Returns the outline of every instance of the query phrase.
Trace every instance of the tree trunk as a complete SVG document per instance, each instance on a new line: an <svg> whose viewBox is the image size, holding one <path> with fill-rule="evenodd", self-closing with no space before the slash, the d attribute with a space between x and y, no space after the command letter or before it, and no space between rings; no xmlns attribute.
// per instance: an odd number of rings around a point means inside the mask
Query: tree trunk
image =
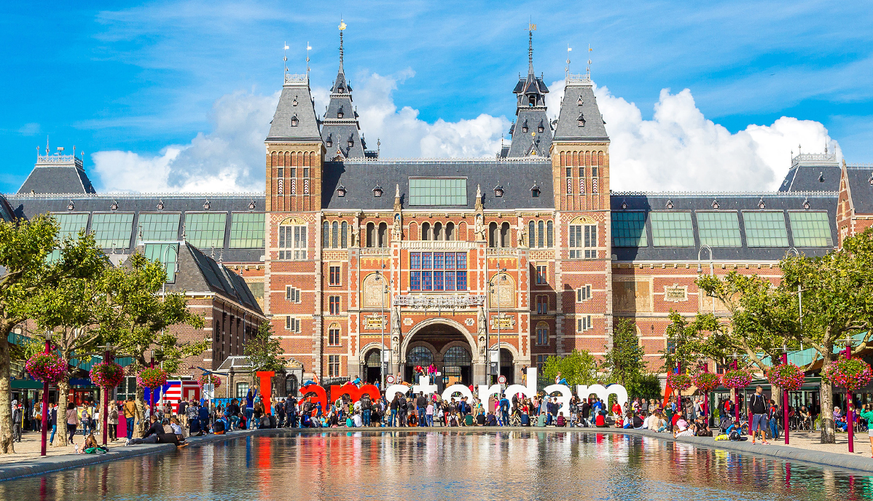
<svg viewBox="0 0 873 501"><path fill-rule="evenodd" d="M58 382L58 402L56 424L57 428L55 436L54 447L65 447L69 445L67 440L68 432L66 414L68 407L68 402L67 400L70 386L69 377L65 377L62 381Z"/></svg>
<svg viewBox="0 0 873 501"><path fill-rule="evenodd" d="M9 343L7 337L8 333L3 333L0 342L0 453L5 454L10 454L15 452L12 440L11 390L10 359Z"/></svg>
<svg viewBox="0 0 873 501"><path fill-rule="evenodd" d="M833 386L821 380L820 389L820 399L821 405L820 422L821 444L831 444L835 443L835 424L833 416ZM831 365L831 356L828 356L823 359L822 372Z"/></svg>
<svg viewBox="0 0 873 501"><path fill-rule="evenodd" d="M135 399L136 409L136 424L134 430L134 437L142 437L147 429L148 425L145 418L144 419L146 405L144 397L144 389L137 387Z"/></svg>

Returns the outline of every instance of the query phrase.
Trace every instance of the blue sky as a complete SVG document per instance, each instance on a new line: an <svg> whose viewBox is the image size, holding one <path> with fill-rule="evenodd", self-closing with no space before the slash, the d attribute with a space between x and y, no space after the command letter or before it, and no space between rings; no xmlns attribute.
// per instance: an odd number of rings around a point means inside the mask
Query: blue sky
<svg viewBox="0 0 873 501"><path fill-rule="evenodd" d="M642 153L667 135L681 145L698 140L697 148L682 154L689 167L715 162L725 152L748 147L750 155L738 169L767 170L759 179L770 188L787 167L787 145L805 141L804 151L821 151L829 138L849 162L873 162L873 11L868 3L811 1L771 2L618 2L596 6L583 2L374 2L239 2L211 1L175 2L61 2L36 6L25 2L5 5L0 41L4 46L1 139L7 158L0 170L0 191L16 191L34 164L36 146L53 145L86 151L86 167L98 188L130 190L206 189L216 191L262 187L262 142L281 82L283 42L290 44L288 67L293 72L304 72L307 42L312 46L310 67L317 112L323 112L324 92L336 74L339 19L346 21L346 63L371 149L379 136L384 156L449 156L487 154L506 130L515 110L512 89L519 72L526 71L528 19L538 24L534 39L534 66L558 94L570 44L572 73L584 73L587 45L591 43L592 72L613 142L615 187L643 188L621 179L619 159L627 162L626 172L661 171L675 162L668 150L656 150L657 160L649 164ZM680 178L653 175L647 183L662 190L684 187ZM159 183L141 184L154 170L164 173ZM707 179L707 170L699 167L692 178ZM691 179L688 189L707 188ZM784 169L772 159L784 157ZM204 185L196 177L211 177Z"/></svg>

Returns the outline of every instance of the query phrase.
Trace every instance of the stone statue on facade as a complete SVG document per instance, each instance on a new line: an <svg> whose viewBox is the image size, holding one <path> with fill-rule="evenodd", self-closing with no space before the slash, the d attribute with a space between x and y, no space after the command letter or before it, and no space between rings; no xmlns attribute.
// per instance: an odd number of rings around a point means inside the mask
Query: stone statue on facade
<svg viewBox="0 0 873 501"><path fill-rule="evenodd" d="M486 334L487 325L487 321L484 306L478 306L478 313L477 317L478 326L477 331L478 335L483 336Z"/></svg>
<svg viewBox="0 0 873 501"><path fill-rule="evenodd" d="M392 240L399 241L401 238L402 232L401 221L401 217L399 213L394 214L394 220L392 230Z"/></svg>
<svg viewBox="0 0 873 501"><path fill-rule="evenodd" d="M483 223L481 214L477 214L475 217L474 232L476 236L477 240L485 240L485 229Z"/></svg>
<svg viewBox="0 0 873 501"><path fill-rule="evenodd" d="M351 234L351 247L359 247L359 224L357 220L352 223Z"/></svg>
<svg viewBox="0 0 873 501"><path fill-rule="evenodd" d="M518 247L522 247L524 246L525 238L525 230L523 225L519 225L519 227L517 233L517 245Z"/></svg>

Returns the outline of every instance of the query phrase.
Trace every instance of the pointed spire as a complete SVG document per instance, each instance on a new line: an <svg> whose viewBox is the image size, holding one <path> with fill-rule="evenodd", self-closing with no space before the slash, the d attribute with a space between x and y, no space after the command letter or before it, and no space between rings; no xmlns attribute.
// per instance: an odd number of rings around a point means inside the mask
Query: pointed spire
<svg viewBox="0 0 873 501"><path fill-rule="evenodd" d="M529 75L534 75L533 61L532 36L532 32L535 28L535 25L530 24L529 29Z"/></svg>
<svg viewBox="0 0 873 501"><path fill-rule="evenodd" d="M339 61L339 72L344 74L343 62L344 56L343 37L343 33L346 28L346 25L342 19L340 25L338 26L340 34L340 38Z"/></svg>

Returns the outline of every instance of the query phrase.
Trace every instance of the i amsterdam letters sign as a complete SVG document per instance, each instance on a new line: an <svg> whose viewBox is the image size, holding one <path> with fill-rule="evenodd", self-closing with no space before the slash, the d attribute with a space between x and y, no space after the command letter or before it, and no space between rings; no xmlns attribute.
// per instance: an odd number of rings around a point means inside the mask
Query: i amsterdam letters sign
<svg viewBox="0 0 873 501"><path fill-rule="evenodd" d="M503 395L511 400L513 395L519 394L531 399L537 395L537 369L532 367L527 369L527 385L513 384L503 390L499 384L490 385L482 384L478 386L478 399L484 402L492 395L497 396ZM592 394L604 401L608 401L610 395L615 395L617 402L623 407L628 400L627 390L620 384L611 384L606 386L597 384L592 386L576 385L576 395L581 399L586 399ZM421 376L419 383L411 387L401 384L394 384L387 387L385 394L387 400L391 402L396 394L405 395L409 393L429 395L438 392L438 386L430 383L430 376ZM359 400L365 393L375 400L379 398L379 390L373 384L366 384L359 387L347 382L344 386L331 386L331 400L335 400L347 393L353 402ZM559 412L567 418L570 414L570 401L573 395L572 389L568 385L553 384L543 388L547 395L556 396L561 406ZM455 384L446 388L441 395L444 401L452 398L465 397L472 401L473 394L469 387L459 384ZM326 410L328 402L326 392L320 385L310 384L299 389L302 396L314 395L317 401L322 402L322 408Z"/></svg>

